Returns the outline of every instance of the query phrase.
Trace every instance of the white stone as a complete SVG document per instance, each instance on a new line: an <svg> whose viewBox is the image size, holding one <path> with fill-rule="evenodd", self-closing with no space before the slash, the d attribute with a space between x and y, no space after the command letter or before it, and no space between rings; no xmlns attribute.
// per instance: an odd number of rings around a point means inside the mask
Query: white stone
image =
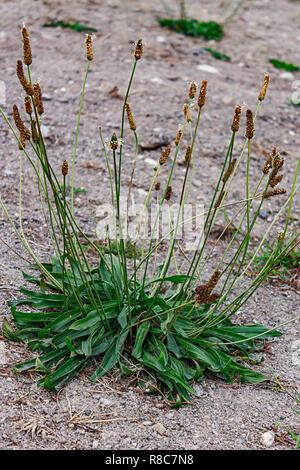
<svg viewBox="0 0 300 470"><path fill-rule="evenodd" d="M266 447L271 447L273 444L275 440L275 433L272 431L266 431L268 432L264 432L261 436L261 443Z"/></svg>
<svg viewBox="0 0 300 470"><path fill-rule="evenodd" d="M98 448L99 442L95 440L94 440L92 444L92 448L94 449Z"/></svg>
<svg viewBox="0 0 300 470"><path fill-rule="evenodd" d="M158 41L156 42L162 43L166 41L165 37L161 36L157 36L156 40Z"/></svg>
<svg viewBox="0 0 300 470"><path fill-rule="evenodd" d="M202 64L197 66L197 69L201 71L214 74L218 74L220 72L216 68L207 64Z"/></svg>
<svg viewBox="0 0 300 470"><path fill-rule="evenodd" d="M157 161L154 160L150 158L147 158L143 161L146 161L144 162L152 166L154 165L155 166L157 165Z"/></svg>
<svg viewBox="0 0 300 470"><path fill-rule="evenodd" d="M279 78L283 79L284 80L294 80L294 75L290 72L282 72L281 74L280 72Z"/></svg>
<svg viewBox="0 0 300 470"><path fill-rule="evenodd" d="M49 137L50 133L50 131L49 127L46 126L42 124L41 127L41 131L44 138Z"/></svg>
<svg viewBox="0 0 300 470"><path fill-rule="evenodd" d="M154 83L159 83L159 84L163 83L163 80L161 78L157 77L152 77L150 81Z"/></svg>

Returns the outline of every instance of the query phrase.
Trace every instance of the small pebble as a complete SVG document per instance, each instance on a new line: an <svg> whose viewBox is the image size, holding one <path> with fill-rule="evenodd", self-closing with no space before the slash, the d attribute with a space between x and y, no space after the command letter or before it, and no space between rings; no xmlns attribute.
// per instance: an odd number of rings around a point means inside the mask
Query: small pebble
<svg viewBox="0 0 300 470"><path fill-rule="evenodd" d="M290 72L282 72L281 74L280 72L279 78L283 79L284 80L294 80L294 75Z"/></svg>
<svg viewBox="0 0 300 470"><path fill-rule="evenodd" d="M267 219L267 213L265 211L261 210L259 212L259 217L265 220Z"/></svg>
<svg viewBox="0 0 300 470"><path fill-rule="evenodd" d="M158 434L162 435L166 433L166 429L161 423L157 423L153 425L152 429L158 433Z"/></svg>
<svg viewBox="0 0 300 470"><path fill-rule="evenodd" d="M207 64L202 64L197 66L197 69L201 71L213 74L217 74L220 72L216 68Z"/></svg>
<svg viewBox="0 0 300 470"><path fill-rule="evenodd" d="M261 436L261 443L266 447L271 447L273 444L275 440L275 433L272 431L266 431L268 432L264 432Z"/></svg>

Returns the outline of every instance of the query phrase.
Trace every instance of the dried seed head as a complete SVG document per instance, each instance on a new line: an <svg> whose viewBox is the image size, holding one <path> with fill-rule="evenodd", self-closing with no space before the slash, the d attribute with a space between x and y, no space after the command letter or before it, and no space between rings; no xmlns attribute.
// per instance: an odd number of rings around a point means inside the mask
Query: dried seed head
<svg viewBox="0 0 300 470"><path fill-rule="evenodd" d="M33 94L33 89L32 87L26 78L24 72L23 68L23 64L21 60L17 60L16 72L20 82L24 90L27 94L28 95L32 96Z"/></svg>
<svg viewBox="0 0 300 470"><path fill-rule="evenodd" d="M68 170L69 166L67 161L65 159L62 165L61 171L63 176L66 176L68 174Z"/></svg>
<svg viewBox="0 0 300 470"><path fill-rule="evenodd" d="M169 201L172 193L172 187L170 186L168 186L166 192L165 196L165 200Z"/></svg>
<svg viewBox="0 0 300 470"><path fill-rule="evenodd" d="M191 82L189 89L189 98L192 99L195 97L197 90L197 86L195 82L193 82L195 81Z"/></svg>
<svg viewBox="0 0 300 470"><path fill-rule="evenodd" d="M179 144L180 140L181 139L183 135L183 131L182 129L178 129L178 132L176 137L174 141L174 144L177 146Z"/></svg>
<svg viewBox="0 0 300 470"><path fill-rule="evenodd" d="M259 101L263 101L265 97L269 83L270 77L269 75L265 75L263 84L260 92L258 98Z"/></svg>
<svg viewBox="0 0 300 470"><path fill-rule="evenodd" d="M43 101L42 94L40 86L38 82L37 82L33 84L34 97L35 103L37 108L38 114L41 115L44 113Z"/></svg>
<svg viewBox="0 0 300 470"><path fill-rule="evenodd" d="M196 300L199 305L216 302L219 298L221 296L218 294L201 294L197 296Z"/></svg>
<svg viewBox="0 0 300 470"><path fill-rule="evenodd" d="M114 133L111 138L109 146L113 151L117 150L118 146L118 140L116 134Z"/></svg>
<svg viewBox="0 0 300 470"><path fill-rule="evenodd" d="M20 141L18 146L19 150L24 150L26 146L26 140L22 134L20 134L19 141Z"/></svg>
<svg viewBox="0 0 300 470"><path fill-rule="evenodd" d="M269 173L270 169L272 166L272 157L270 154L269 157L268 157L262 170L262 171L265 175Z"/></svg>
<svg viewBox="0 0 300 470"><path fill-rule="evenodd" d="M39 135L37 130L36 121L37 120L31 120L31 131L32 139L34 143L38 143L39 141Z"/></svg>
<svg viewBox="0 0 300 470"><path fill-rule="evenodd" d="M196 297L197 302L202 304L216 301L219 297L219 295L217 294L211 294L212 291L216 286L220 278L221 274L219 270L215 271L210 280L205 284L196 287L195 292L197 295L197 299Z"/></svg>
<svg viewBox="0 0 300 470"><path fill-rule="evenodd" d="M216 202L214 206L214 209L217 209L220 205L224 197L225 191L226 190L223 190Z"/></svg>
<svg viewBox="0 0 300 470"><path fill-rule="evenodd" d="M207 80L203 80L201 85L198 100L198 105L199 107L203 107L205 104L206 98L207 84Z"/></svg>
<svg viewBox="0 0 300 470"><path fill-rule="evenodd" d="M24 25L22 29L23 42L24 58L24 63L25 65L29 65L32 63L32 59L31 48L30 43L29 32L25 25Z"/></svg>
<svg viewBox="0 0 300 470"><path fill-rule="evenodd" d="M273 158L273 165L276 171L276 173L281 169L285 161L283 157L278 153Z"/></svg>
<svg viewBox="0 0 300 470"><path fill-rule="evenodd" d="M267 199L274 196L279 195L285 194L287 192L286 189L282 188L277 188L279 189L274 189L268 190L265 196L266 200Z"/></svg>
<svg viewBox="0 0 300 470"><path fill-rule="evenodd" d="M128 121L130 126L130 129L134 131L136 130L136 126L131 110L129 103L126 103L125 106L127 114Z"/></svg>
<svg viewBox="0 0 300 470"><path fill-rule="evenodd" d="M33 111L31 99L29 96L26 96L24 100L25 109L27 113L27 114L31 115Z"/></svg>
<svg viewBox="0 0 300 470"><path fill-rule="evenodd" d="M20 116L18 108L14 103L13 108L13 116L16 126L19 131L21 136L26 140L30 140L31 135L29 131L25 125L24 124Z"/></svg>
<svg viewBox="0 0 300 470"><path fill-rule="evenodd" d="M159 191L161 183L160 185L160 182L156 182L156 183L154 187L156 191Z"/></svg>
<svg viewBox="0 0 300 470"><path fill-rule="evenodd" d="M93 59L93 49L92 47L93 39L92 35L88 34L86 37L85 41L87 50L87 59L90 61L94 60Z"/></svg>
<svg viewBox="0 0 300 470"><path fill-rule="evenodd" d="M170 146L168 146L164 148L162 152L161 156L159 160L159 164L161 165L165 164L165 163L167 160L170 154L171 149Z"/></svg>
<svg viewBox="0 0 300 470"><path fill-rule="evenodd" d="M252 111L248 109L246 112L246 138L250 140L251 139L254 137L254 124Z"/></svg>
<svg viewBox="0 0 300 470"><path fill-rule="evenodd" d="M190 108L188 104L185 104L183 108L184 115L185 115L188 122L191 122L192 118L191 117Z"/></svg>
<svg viewBox="0 0 300 470"><path fill-rule="evenodd" d="M215 288L219 280L221 275L221 271L217 270L216 270L207 284L208 292L209 294Z"/></svg>
<svg viewBox="0 0 300 470"><path fill-rule="evenodd" d="M190 163L191 157L191 148L189 145L186 150L185 159L185 163L188 164Z"/></svg>
<svg viewBox="0 0 300 470"><path fill-rule="evenodd" d="M135 59L137 60L141 59L142 55L144 51L143 45L141 40L142 39L138 40L135 46L134 55Z"/></svg>
<svg viewBox="0 0 300 470"><path fill-rule="evenodd" d="M270 182L270 187L273 188L281 182L283 177L283 174L281 174L277 176L272 176Z"/></svg>
<svg viewBox="0 0 300 470"><path fill-rule="evenodd" d="M235 158L233 159L232 159L231 163L228 169L224 175L222 179L223 183L226 183L231 175L234 169L237 159Z"/></svg>
<svg viewBox="0 0 300 470"><path fill-rule="evenodd" d="M235 107L234 116L231 129L232 129L233 132L238 132L239 128L240 120L241 118L242 108L240 105Z"/></svg>

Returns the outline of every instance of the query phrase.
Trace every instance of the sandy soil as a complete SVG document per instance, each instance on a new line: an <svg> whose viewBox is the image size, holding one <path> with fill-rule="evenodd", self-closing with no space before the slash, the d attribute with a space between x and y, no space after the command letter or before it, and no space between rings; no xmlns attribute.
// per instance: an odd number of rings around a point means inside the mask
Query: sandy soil
<svg viewBox="0 0 300 470"><path fill-rule="evenodd" d="M80 21L98 29L94 46L94 56L85 97L76 165L78 186L88 191L76 197L76 213L88 233L94 230L93 216L99 205L107 196L108 179L98 137L98 128L101 124L106 139L119 130L121 101L117 96L125 94L131 67L134 41L143 37L145 53L137 69L130 99L142 144L173 140L182 120L182 108L190 81L208 79L207 104L195 150L202 162L196 168L195 182L191 191L191 200L207 202L217 176L228 141L234 106L241 103L254 110L264 74L269 71L271 78L270 88L257 120L250 176L253 185L259 177L266 155L275 145L286 158L284 185L290 187L299 156L299 107L289 105L300 73L284 74L267 63L271 57L298 64L300 2L280 0L251 1L227 27L224 39L219 43L184 37L159 27L156 18L164 14L161 2L154 1L28 1L13 2L1 0L0 5L0 42L1 80L7 90L1 104L10 118L12 103L22 104L23 96L15 72L15 61L23 56L19 29L24 21L30 29L34 60L32 68L35 80L40 80L45 100L44 128L50 157L55 168L59 168L63 159L71 161L80 92L85 66L84 34L65 29L41 27L48 20ZM13 374L12 365L32 356L23 345L0 340L0 448L9 449L262 449L260 428L269 428L280 422L280 432L300 425L294 410L296 403L289 395L271 390L270 384L233 386L208 378L197 386L201 398L195 400L194 405L176 410L166 408L158 396L138 394L134 384L113 375L93 385L88 379L90 370L85 370L58 394L37 388L33 377ZM296 316L299 306L298 292L283 285L275 287L265 283L239 313L238 321L248 323L257 322L273 327ZM18 288L24 284L19 268L25 269L26 261L16 255L26 256L9 227L4 213L0 211L0 235L15 251L0 242L0 318L11 316L6 301L18 297ZM284 336L275 341L260 370L271 376L273 371L282 378L288 389L299 386L299 321L281 328ZM16 222L18 207L18 152L12 136L1 120L1 156L0 161L1 195ZM24 164L23 222L27 234L35 243L45 246L40 256L46 261L51 255L33 177L28 166ZM140 199L144 195L153 171L153 162L161 155L158 150L140 152L134 189ZM186 1L188 14L200 20L223 20L219 1ZM269 219L279 209L279 200L266 201L255 235L261 235L265 229L265 218ZM216 61L203 47L217 49L231 57L231 62ZM173 195L178 195L185 169L178 166ZM125 158L132 162L132 138L125 137ZM235 200L244 196L243 189L237 180L232 196ZM205 64L214 67L218 73L201 72L197 67ZM271 450L291 448L277 439ZM239 133L236 151L242 146L243 132ZM299 196L294 215L299 224ZM245 176L245 164L240 171ZM118 93L110 93L116 86Z"/></svg>

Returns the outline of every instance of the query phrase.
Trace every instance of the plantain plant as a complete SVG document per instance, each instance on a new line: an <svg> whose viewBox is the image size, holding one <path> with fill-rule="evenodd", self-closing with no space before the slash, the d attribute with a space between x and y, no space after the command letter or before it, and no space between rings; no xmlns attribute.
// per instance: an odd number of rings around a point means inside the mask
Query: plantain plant
<svg viewBox="0 0 300 470"><path fill-rule="evenodd" d="M208 208L186 220L184 216L195 168L201 157L196 157L195 147L206 98L207 81L203 80L198 93L195 81L189 85L187 102L184 106L184 125L178 130L174 143L163 148L149 185L149 190L136 224L134 234L128 237L128 218L124 218L124 200L128 216L138 151L137 127L128 100L135 73L144 52L142 40L135 44L132 70L121 112L120 133L106 140L100 127L99 138L110 181L112 224L105 226L106 245L93 241L79 226L74 211L75 163L77 152L80 118L88 72L93 59L93 36L86 36L87 66L82 89L70 175L68 161L62 162L60 174L54 171L44 140L41 125L44 110L41 86L32 82L31 68L32 58L28 29L24 26L22 30L25 59L17 61L17 75L26 94L25 105L30 131L21 117L17 104L13 106L14 127L1 108L1 114L14 135L20 151L19 212L18 228L4 201L0 199L1 207L18 238L32 259L32 271L23 273L24 280L35 287L21 287L22 298L9 302L12 320L4 320L2 328L4 338L22 342L34 353L32 359L14 366L16 372L34 371L38 376L38 385L57 390L62 387L88 365L94 367L91 380L96 381L113 369L136 380L141 388L160 392L167 403L173 406L189 403L196 394L192 382L204 379L206 372L228 381L255 382L266 381L268 377L250 367L256 362L254 352L261 349L266 339L282 335L275 328L269 329L260 324L236 325L231 319L258 288L272 270L297 242L298 233L287 239L292 203L299 186L296 182L299 163L291 189L277 188L282 179L283 158L274 148L262 169L260 178L253 189L250 184L251 146L256 118L267 91L270 76L265 76L254 115L248 108L245 141L241 152L235 156L235 139L239 130L242 111L241 105L235 108L229 143L223 159L218 178ZM46 263L41 261L24 233L22 223L22 161L25 157L29 163L36 179L41 205L53 250L53 258ZM278 197L284 198L280 209L269 224L255 251L248 257L251 236L265 198ZM210 237L219 215L229 206L235 211L228 223L232 231L232 236L221 257L215 256L215 248L211 248ZM245 276L278 219L285 216L285 226L273 243L270 255L248 283L244 283ZM245 198L240 201L228 201L231 187L245 158L246 160ZM128 156L123 162L126 121L135 140L127 198L122 195L127 181ZM180 194L175 196L171 186L185 138L189 142L185 152L185 174ZM182 227L199 219L204 222L196 228L196 242L190 250L180 236ZM162 216L169 227L161 236L159 229ZM148 216L153 200L157 201L150 226ZM160 180L162 168L169 168L166 182ZM97 262L89 262L88 249L97 255ZM178 199L174 218L171 213L171 201ZM29 306L23 312L19 307L25 304ZM208 268L212 261L214 265L211 273Z"/></svg>

